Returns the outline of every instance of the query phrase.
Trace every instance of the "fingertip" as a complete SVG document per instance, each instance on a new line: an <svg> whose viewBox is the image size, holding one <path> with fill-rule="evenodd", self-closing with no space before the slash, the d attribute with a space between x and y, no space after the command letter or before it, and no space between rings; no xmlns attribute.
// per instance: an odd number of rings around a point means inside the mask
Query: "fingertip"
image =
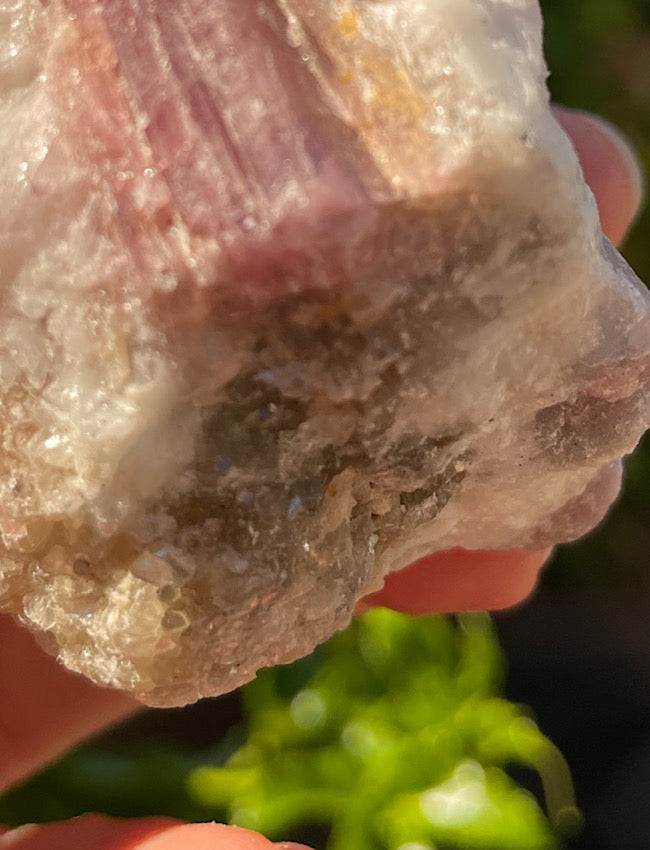
<svg viewBox="0 0 650 850"><path fill-rule="evenodd" d="M201 823L199 824L184 824L175 826L136 845L132 850L267 850L272 846L268 840L257 834L245 829L213 823Z"/></svg>
<svg viewBox="0 0 650 850"><path fill-rule="evenodd" d="M501 610L518 604L527 598L535 588L541 569L551 550L536 551L522 550L492 551L474 551L454 549L422 559L401 571L388 575L381 590L362 599L357 608L358 614L372 607L381 606L410 614L445 613L475 610Z"/></svg>
<svg viewBox="0 0 650 850"><path fill-rule="evenodd" d="M642 166L631 143L619 129L601 117L585 112L556 107L555 116L571 138L577 153L587 182L594 194L598 205L603 231L614 244L621 244L642 206L645 194L645 179Z"/></svg>
<svg viewBox="0 0 650 850"><path fill-rule="evenodd" d="M78 850L168 850L274 850L310 850L302 845L290 843L275 845L261 835L246 829L214 823L185 824L166 818L156 818L137 820L118 820L102 816L88 815L65 822L40 825L29 825L4 832L0 831L0 850Z"/></svg>
<svg viewBox="0 0 650 850"><path fill-rule="evenodd" d="M214 823L176 825L155 835L141 843L135 844L131 850L274 850L309 850L301 845L286 843L278 845L274 844L259 834L243 828Z"/></svg>

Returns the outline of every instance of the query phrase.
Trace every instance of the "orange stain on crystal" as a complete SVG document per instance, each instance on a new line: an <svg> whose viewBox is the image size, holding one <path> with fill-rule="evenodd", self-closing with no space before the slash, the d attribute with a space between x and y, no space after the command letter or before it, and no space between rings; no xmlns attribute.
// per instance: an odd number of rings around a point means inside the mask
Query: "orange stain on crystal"
<svg viewBox="0 0 650 850"><path fill-rule="evenodd" d="M346 38L356 38L359 34L358 18L356 14L351 11L346 12L338 22L338 29L341 35Z"/></svg>

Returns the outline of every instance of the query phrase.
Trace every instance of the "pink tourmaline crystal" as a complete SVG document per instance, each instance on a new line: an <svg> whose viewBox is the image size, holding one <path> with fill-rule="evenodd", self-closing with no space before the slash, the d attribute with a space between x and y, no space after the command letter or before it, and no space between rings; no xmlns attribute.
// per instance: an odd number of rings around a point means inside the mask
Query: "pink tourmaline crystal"
<svg viewBox="0 0 650 850"><path fill-rule="evenodd" d="M67 666L155 705L172 705L232 689L262 666L299 657L348 621L355 602L386 574L438 549L465 547L539 547L583 533L603 514L620 457L631 449L649 421L650 306L647 292L600 232L594 201L581 178L573 148L549 113L536 0L212 0L13 0L0 14L0 606L18 615Z"/></svg>

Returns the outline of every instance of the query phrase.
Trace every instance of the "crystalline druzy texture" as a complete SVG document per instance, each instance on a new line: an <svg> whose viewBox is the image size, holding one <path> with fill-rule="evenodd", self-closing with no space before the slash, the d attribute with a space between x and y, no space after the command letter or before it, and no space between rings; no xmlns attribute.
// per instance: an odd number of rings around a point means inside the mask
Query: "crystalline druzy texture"
<svg viewBox="0 0 650 850"><path fill-rule="evenodd" d="M18 615L68 667L158 705L173 705L234 688L264 665L294 659L346 623L357 597L379 585L383 575L433 551L451 547L539 547L581 534L601 516L617 475L616 459L632 448L649 420L650 304L645 290L600 232L594 201L583 183L573 149L548 111L539 9L532 0L10 0L0 5L0 606Z"/></svg>

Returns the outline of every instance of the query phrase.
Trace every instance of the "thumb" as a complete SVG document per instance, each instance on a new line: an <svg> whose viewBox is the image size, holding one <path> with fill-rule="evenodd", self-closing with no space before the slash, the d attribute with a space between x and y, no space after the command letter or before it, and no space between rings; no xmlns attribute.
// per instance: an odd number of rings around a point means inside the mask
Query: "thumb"
<svg viewBox="0 0 650 850"><path fill-rule="evenodd" d="M76 847L85 850L274 850L309 850L303 846L290 843L274 844L258 834L245 829L213 823L183 824L167 819L159 818L143 820L120 821L98 816L85 816L63 823L24 826L0 835L0 850L69 850Z"/></svg>
<svg viewBox="0 0 650 850"><path fill-rule="evenodd" d="M155 835L142 843L138 843L127 850L273 850L309 850L303 845L288 843L274 844L258 834L243 828L212 823L178 825Z"/></svg>

